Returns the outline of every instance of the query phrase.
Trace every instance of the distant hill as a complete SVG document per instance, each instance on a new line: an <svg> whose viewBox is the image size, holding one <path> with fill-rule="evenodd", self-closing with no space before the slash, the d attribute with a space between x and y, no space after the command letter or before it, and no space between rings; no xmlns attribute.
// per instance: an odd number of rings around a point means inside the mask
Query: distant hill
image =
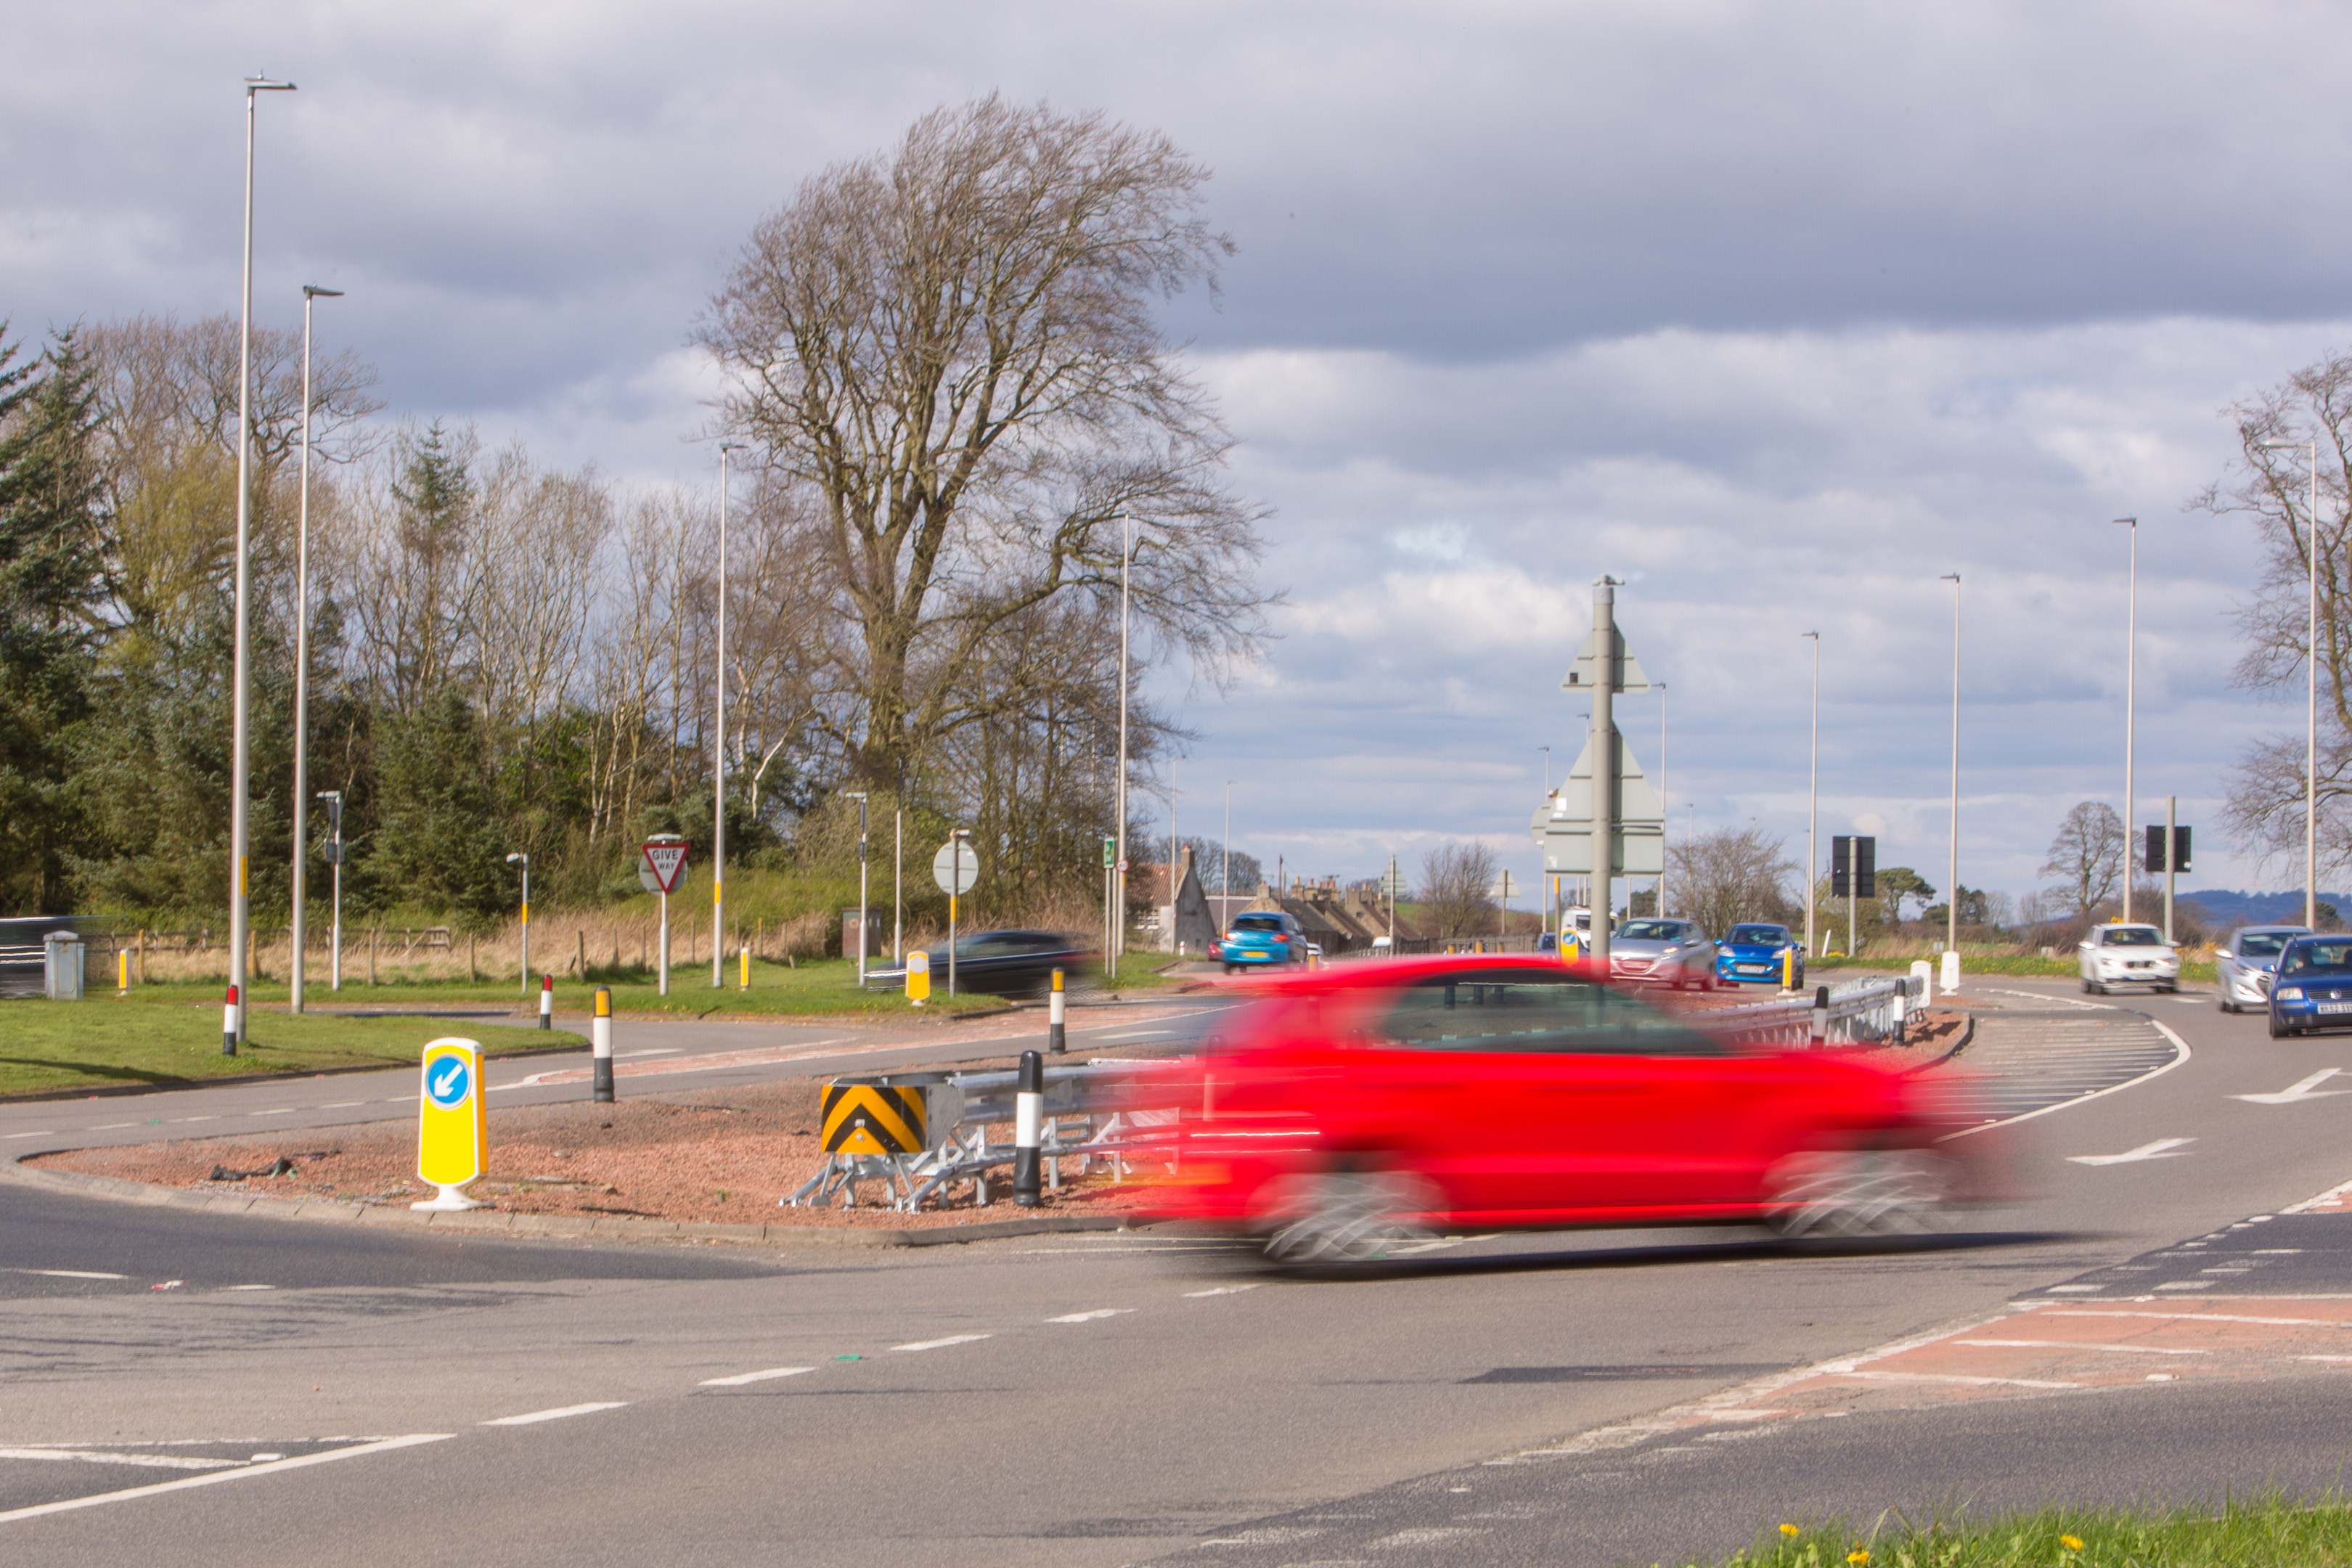
<svg viewBox="0 0 2352 1568"><path fill-rule="evenodd" d="M2300 889L2279 892L2243 891L2222 889L2200 889L2178 893L2177 898L2182 902L2195 901L2218 925L2300 923L2304 913L2304 895ZM2324 891L2318 894L2319 902L2335 906L2339 911L2350 907L2346 894Z"/></svg>

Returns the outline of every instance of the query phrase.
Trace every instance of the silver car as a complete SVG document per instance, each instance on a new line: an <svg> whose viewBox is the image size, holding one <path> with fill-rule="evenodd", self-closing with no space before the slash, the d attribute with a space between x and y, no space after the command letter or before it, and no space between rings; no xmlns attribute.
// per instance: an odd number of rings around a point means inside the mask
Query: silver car
<svg viewBox="0 0 2352 1568"><path fill-rule="evenodd" d="M1711 991L1716 985L1717 946L1695 921L1674 919L1633 919L1617 927L1611 938L1611 972L1612 978L1641 984L1667 984L1678 991L1695 984L1701 991Z"/></svg>
<svg viewBox="0 0 2352 1568"><path fill-rule="evenodd" d="M2221 1010L2235 1014L2250 1007L2267 1012L2273 973L2285 943L2296 937L2313 934L2300 924L2246 927L2231 933L2216 956L2217 986Z"/></svg>

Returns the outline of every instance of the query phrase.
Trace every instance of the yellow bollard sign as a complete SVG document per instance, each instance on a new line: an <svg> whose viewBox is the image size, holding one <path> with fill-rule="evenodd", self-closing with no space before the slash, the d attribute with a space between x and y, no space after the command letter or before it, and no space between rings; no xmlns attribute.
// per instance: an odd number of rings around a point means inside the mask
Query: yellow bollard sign
<svg viewBox="0 0 2352 1568"><path fill-rule="evenodd" d="M866 1084L828 1083L823 1096L824 1148L827 1153L901 1154L920 1152L925 1142L925 1099L921 1088L894 1088Z"/></svg>
<svg viewBox="0 0 2352 1568"><path fill-rule="evenodd" d="M905 994L911 1002L920 1005L927 1000L930 993L928 953L919 950L907 955L905 976Z"/></svg>
<svg viewBox="0 0 2352 1568"><path fill-rule="evenodd" d="M440 1190L435 1198L411 1205L417 1210L461 1210L483 1206L458 1189L483 1173L487 1147L487 1105L481 1079L480 1047L477 1042L457 1037L434 1040L424 1048L421 1082L418 1174Z"/></svg>

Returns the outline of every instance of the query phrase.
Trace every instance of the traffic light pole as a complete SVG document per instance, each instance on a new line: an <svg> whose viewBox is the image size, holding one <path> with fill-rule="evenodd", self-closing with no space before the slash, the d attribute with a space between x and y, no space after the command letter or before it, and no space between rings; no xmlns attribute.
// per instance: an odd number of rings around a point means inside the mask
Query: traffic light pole
<svg viewBox="0 0 2352 1568"><path fill-rule="evenodd" d="M2168 796L2165 839L2166 861L2164 889L2164 936L2168 946L2173 942L2174 933L2175 879L2178 863L2177 797Z"/></svg>

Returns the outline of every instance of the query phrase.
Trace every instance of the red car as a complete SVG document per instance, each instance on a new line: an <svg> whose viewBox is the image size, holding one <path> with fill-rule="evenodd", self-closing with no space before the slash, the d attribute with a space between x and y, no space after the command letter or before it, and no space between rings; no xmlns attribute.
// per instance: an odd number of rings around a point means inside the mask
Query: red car
<svg viewBox="0 0 2352 1568"><path fill-rule="evenodd" d="M1936 1142L1957 1127L1947 1075L1917 1076L1883 1051L1745 1047L1706 1030L1704 1013L1672 1013L1583 966L1542 956L1452 956L1333 967L1272 984L1207 1053L1139 1085L1139 1100L1179 1112L1164 1131L1179 1173L1167 1216L1248 1230L1277 1261L1333 1264L1379 1256L1435 1231L1762 1221L1792 1235L1915 1231L1959 1194L1961 1169Z"/></svg>

